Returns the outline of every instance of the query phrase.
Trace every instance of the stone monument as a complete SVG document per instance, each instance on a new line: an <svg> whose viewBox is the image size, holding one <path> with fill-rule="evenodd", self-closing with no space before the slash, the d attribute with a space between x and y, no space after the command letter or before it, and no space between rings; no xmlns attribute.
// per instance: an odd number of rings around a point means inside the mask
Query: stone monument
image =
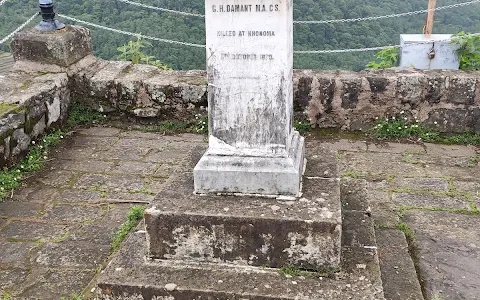
<svg viewBox="0 0 480 300"><path fill-rule="evenodd" d="M304 162L304 139L293 128L293 1L280 1L276 0L256 1L206 0L206 39L208 83L209 131L209 148L194 169L195 193L231 193L296 196L300 193L301 179Z"/></svg>

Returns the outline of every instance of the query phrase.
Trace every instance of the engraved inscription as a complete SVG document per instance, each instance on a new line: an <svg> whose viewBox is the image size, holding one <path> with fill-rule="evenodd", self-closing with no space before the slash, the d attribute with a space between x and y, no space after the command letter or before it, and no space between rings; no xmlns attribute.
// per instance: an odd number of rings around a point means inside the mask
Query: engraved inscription
<svg viewBox="0 0 480 300"><path fill-rule="evenodd" d="M279 5L277 4L268 4L270 5L260 4L253 5L251 4L246 4L238 5L240 4L236 4L234 5L212 5L212 12L227 13L234 12L278 12L279 10Z"/></svg>
<svg viewBox="0 0 480 300"><path fill-rule="evenodd" d="M257 30L241 31L235 32L237 31L231 31L226 30L228 31L217 31L217 36L220 37L233 37L237 36L242 37L248 36L246 37L274 37L275 35L275 31Z"/></svg>
<svg viewBox="0 0 480 300"><path fill-rule="evenodd" d="M221 53L221 59L240 60L272 60L274 59L272 54L267 54L243 53Z"/></svg>

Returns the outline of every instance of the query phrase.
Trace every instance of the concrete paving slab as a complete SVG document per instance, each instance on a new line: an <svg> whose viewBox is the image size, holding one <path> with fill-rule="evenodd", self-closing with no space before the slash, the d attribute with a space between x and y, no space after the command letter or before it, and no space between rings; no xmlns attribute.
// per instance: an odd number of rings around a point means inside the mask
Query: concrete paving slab
<svg viewBox="0 0 480 300"><path fill-rule="evenodd" d="M103 200L106 202L120 202L141 203L150 203L154 200L155 195L143 193L135 193L121 192L113 191L111 192L107 192L104 196Z"/></svg>
<svg viewBox="0 0 480 300"><path fill-rule="evenodd" d="M440 195L428 193L392 193L392 201L398 206L410 206L428 208L458 209L470 209L469 202L468 198L461 196L452 196Z"/></svg>
<svg viewBox="0 0 480 300"><path fill-rule="evenodd" d="M0 217L10 217L25 218L38 216L39 212L44 208L44 205L37 203L21 202L9 200L4 202L0 206Z"/></svg>
<svg viewBox="0 0 480 300"><path fill-rule="evenodd" d="M90 203L98 203L102 202L103 193L99 191L88 190L76 189L66 189L62 191L61 198L56 202L61 203L69 203L73 204Z"/></svg>
<svg viewBox="0 0 480 300"><path fill-rule="evenodd" d="M100 206L93 206L81 205L83 206L64 204L65 205L59 204L46 210L44 215L40 218L42 219L51 221L68 222L81 222L92 221L100 217L104 209Z"/></svg>
<svg viewBox="0 0 480 300"><path fill-rule="evenodd" d="M34 250L34 263L51 268L72 268L94 270L106 260L111 250L110 245L100 244L95 244L88 241L61 241L63 242L50 243L46 243Z"/></svg>
<svg viewBox="0 0 480 300"><path fill-rule="evenodd" d="M158 164L154 163L142 162L132 162L126 161L128 162L120 162L109 172L112 173L128 174L151 175L155 175L158 168Z"/></svg>
<svg viewBox="0 0 480 300"><path fill-rule="evenodd" d="M30 181L26 185L15 191L11 200L16 201L26 201L36 203L45 204L55 202L61 199L61 190L54 188L47 187L42 184L36 183Z"/></svg>
<svg viewBox="0 0 480 300"><path fill-rule="evenodd" d="M327 140L320 142L330 149L342 152L366 152L367 150L367 143L363 141L357 141L341 139L342 140Z"/></svg>
<svg viewBox="0 0 480 300"><path fill-rule="evenodd" d="M337 159L326 159L327 157L331 157L335 158L339 152L329 149L317 143L309 142L307 141L306 153L306 157L308 157L308 161L304 172L304 176L308 177L317 176L321 177L330 178L338 176L338 163Z"/></svg>
<svg viewBox="0 0 480 300"><path fill-rule="evenodd" d="M9 239L0 239L0 248L2 251L0 257L0 269L13 268L18 268L29 269L30 267L29 261L30 257L30 251L36 247L37 247L37 243L33 242L27 242L13 241Z"/></svg>
<svg viewBox="0 0 480 300"><path fill-rule="evenodd" d="M445 145L437 144L425 143L426 150L428 154L441 157L441 156L456 157L471 157L476 155L475 148L471 146L453 145Z"/></svg>
<svg viewBox="0 0 480 300"><path fill-rule="evenodd" d="M36 284L30 287L20 295L20 298L27 299L70 299L74 295L81 295L83 289L88 283L94 275L94 271L91 271L79 269L66 269L59 267L61 268L50 269L47 273L43 275L41 280Z"/></svg>
<svg viewBox="0 0 480 300"><path fill-rule="evenodd" d="M119 191L130 192L141 191L144 186L145 180L139 176L131 175L116 175L94 174L83 174L77 181L74 185L74 188L83 189L93 189L111 191Z"/></svg>
<svg viewBox="0 0 480 300"><path fill-rule="evenodd" d="M402 156L398 154L378 153L374 155L371 153L345 153L341 162L341 170L340 168L341 175L352 175L356 177L364 177L371 181L371 180L375 181L386 180L393 177L426 177L425 169L422 166L413 164L407 164L402 161Z"/></svg>
<svg viewBox="0 0 480 300"><path fill-rule="evenodd" d="M69 165L63 168L69 170L85 172L94 173L107 173L112 171L115 167L115 163L98 160L90 159L83 159L85 160L81 160L69 161Z"/></svg>
<svg viewBox="0 0 480 300"><path fill-rule="evenodd" d="M424 299L414 264L410 255L406 238L403 232L395 229L379 229L375 231L382 278L385 298L391 300L420 300Z"/></svg>
<svg viewBox="0 0 480 300"><path fill-rule="evenodd" d="M368 146L367 151L377 153L394 153L398 154L407 153L415 153L422 154L426 153L424 146L421 144L407 144L403 143L381 142L368 142L367 145Z"/></svg>
<svg viewBox="0 0 480 300"><path fill-rule="evenodd" d="M26 221L14 221L10 222L7 226L0 231L0 237L8 239L26 240L33 241L45 241L55 239L64 235L69 229L69 227L64 225L56 225L49 223L45 223L29 221L25 220Z"/></svg>
<svg viewBox="0 0 480 300"><path fill-rule="evenodd" d="M120 136L122 132L122 130L117 128L111 127L102 127L94 126L96 127L83 128L79 130L77 130L78 134L82 135L95 136L100 136L109 137Z"/></svg>
<svg viewBox="0 0 480 300"><path fill-rule="evenodd" d="M476 215L452 214L454 213L427 211L410 211L405 216L404 220L415 233L414 245L421 281L424 287L428 299L465 299L474 300L479 299L480 275L480 235L478 228L480 221L480 216Z"/></svg>
<svg viewBox="0 0 480 300"><path fill-rule="evenodd" d="M110 161L139 161L143 159L151 149L146 147L142 147L142 145L138 145L135 147L121 147L116 145L111 147L105 151L98 151L92 154L91 157L101 160Z"/></svg>
<svg viewBox="0 0 480 300"><path fill-rule="evenodd" d="M394 184L394 188L402 190L423 191L444 192L449 191L449 185L447 180L440 178L396 178Z"/></svg>
<svg viewBox="0 0 480 300"><path fill-rule="evenodd" d="M76 177L77 173L71 171L61 170L52 170L49 172L44 172L40 175L36 177L36 180L41 183L45 185L53 187L62 188L70 186L75 177Z"/></svg>
<svg viewBox="0 0 480 300"><path fill-rule="evenodd" d="M6 269L0 270L0 292L8 290L13 287L19 283L24 281L28 275L29 274L29 270L28 269L16 268L12 268L10 269Z"/></svg>

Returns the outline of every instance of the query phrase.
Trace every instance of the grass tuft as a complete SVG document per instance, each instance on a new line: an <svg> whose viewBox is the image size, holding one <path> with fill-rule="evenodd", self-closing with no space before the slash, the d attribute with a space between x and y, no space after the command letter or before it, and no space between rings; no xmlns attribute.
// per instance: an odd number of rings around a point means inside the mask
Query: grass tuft
<svg viewBox="0 0 480 300"><path fill-rule="evenodd" d="M303 134L311 131L312 129L312 124L306 121L294 121L294 127L299 133Z"/></svg>
<svg viewBox="0 0 480 300"><path fill-rule="evenodd" d="M377 125L367 132L367 135L373 138L384 140L391 139L413 139L418 141L448 144L476 145L480 145L480 134L471 132L467 132L459 135L450 136L441 133L437 130L425 127L419 124L419 120L410 121L409 117L406 117L404 112L402 112L398 115L377 120Z"/></svg>
<svg viewBox="0 0 480 300"><path fill-rule="evenodd" d="M59 144L66 135L66 133L60 130L56 130L45 136L38 142L32 141L32 144L26 157L22 161L12 168L6 168L0 172L0 199L4 199L13 193L14 190L20 186L22 180L26 178L28 174L40 170L43 165L48 159L48 155L52 148Z"/></svg>
<svg viewBox="0 0 480 300"><path fill-rule="evenodd" d="M122 224L119 228L117 232L112 235L112 240L111 247L112 251L115 251L126 237L130 231L134 228L143 217L144 212L145 208L144 206L133 206L127 215L128 220Z"/></svg>
<svg viewBox="0 0 480 300"><path fill-rule="evenodd" d="M101 123L99 122L107 117L82 103L74 101L71 105L69 112L69 117L67 122L67 126L72 127L89 124Z"/></svg>
<svg viewBox="0 0 480 300"><path fill-rule="evenodd" d="M397 225L397 229L403 232L405 232L404 233L406 237L409 241L414 241L415 239L415 234L413 230L405 223L400 223L398 224Z"/></svg>

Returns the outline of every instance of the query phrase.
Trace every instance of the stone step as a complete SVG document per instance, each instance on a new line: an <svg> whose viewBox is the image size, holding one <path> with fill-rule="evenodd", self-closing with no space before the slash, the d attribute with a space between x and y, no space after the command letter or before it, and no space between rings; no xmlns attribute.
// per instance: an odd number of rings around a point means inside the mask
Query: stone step
<svg viewBox="0 0 480 300"><path fill-rule="evenodd" d="M146 211L145 216L148 246L148 257L156 259L164 259L184 261L230 263L247 266L265 266L276 268L290 265L305 269L313 270L334 269L339 267L340 259L341 228L342 224L340 201L340 192L338 176L330 178L312 176L303 178L303 194L301 198L288 198L283 200L249 196L193 195L193 173L186 172L181 174L167 185ZM337 161L336 153L324 150L316 159ZM194 163L201 153L192 153L190 163ZM316 158L310 158L313 164Z"/></svg>
<svg viewBox="0 0 480 300"><path fill-rule="evenodd" d="M368 211L368 202L365 198L364 185L358 188L357 181L342 181L341 190L343 210L340 271L327 274L319 272L305 272L292 268L290 274L299 271L299 276L293 276L279 268L260 267L241 265L236 261L226 263L220 259L209 263L203 260L151 259L148 248L149 234L142 229L131 235L98 279L97 295L99 299L224 299L247 299L251 300L286 299L384 299L373 220ZM205 200L201 201L187 211L189 215L200 215L202 211L210 208ZM314 159L322 159L329 154L321 149L317 149L309 162L313 166L326 165ZM309 176L305 181L307 191L312 186L320 189L319 178ZM269 210L258 207L258 215ZM334 174L337 168L330 166L329 173ZM244 205L241 199L237 199L238 207ZM165 189L164 193L171 194L171 187ZM308 174L312 175L312 168L307 166ZM179 204L179 211L185 208L184 204ZM215 203L227 204L218 199ZM186 172L187 178L191 178L191 173ZM223 211L218 216L222 216L227 212ZM179 180L171 181L170 186ZM309 216L308 210L302 212ZM140 224L139 229L145 228ZM232 206L232 210L239 209ZM270 217L274 214L269 212Z"/></svg>
<svg viewBox="0 0 480 300"><path fill-rule="evenodd" d="M361 299L384 299L373 230L373 222L368 215L357 212L351 212L346 215L344 228L348 233L343 241L341 271L337 273L323 273L305 272L292 276L278 269L224 264L184 262L173 260L160 260L144 259L147 252L144 230L139 230L131 235L98 279L97 299L167 299L171 300L198 299L233 299L258 300L277 299L288 300L292 299L315 300ZM142 224L138 229L144 229Z"/></svg>

